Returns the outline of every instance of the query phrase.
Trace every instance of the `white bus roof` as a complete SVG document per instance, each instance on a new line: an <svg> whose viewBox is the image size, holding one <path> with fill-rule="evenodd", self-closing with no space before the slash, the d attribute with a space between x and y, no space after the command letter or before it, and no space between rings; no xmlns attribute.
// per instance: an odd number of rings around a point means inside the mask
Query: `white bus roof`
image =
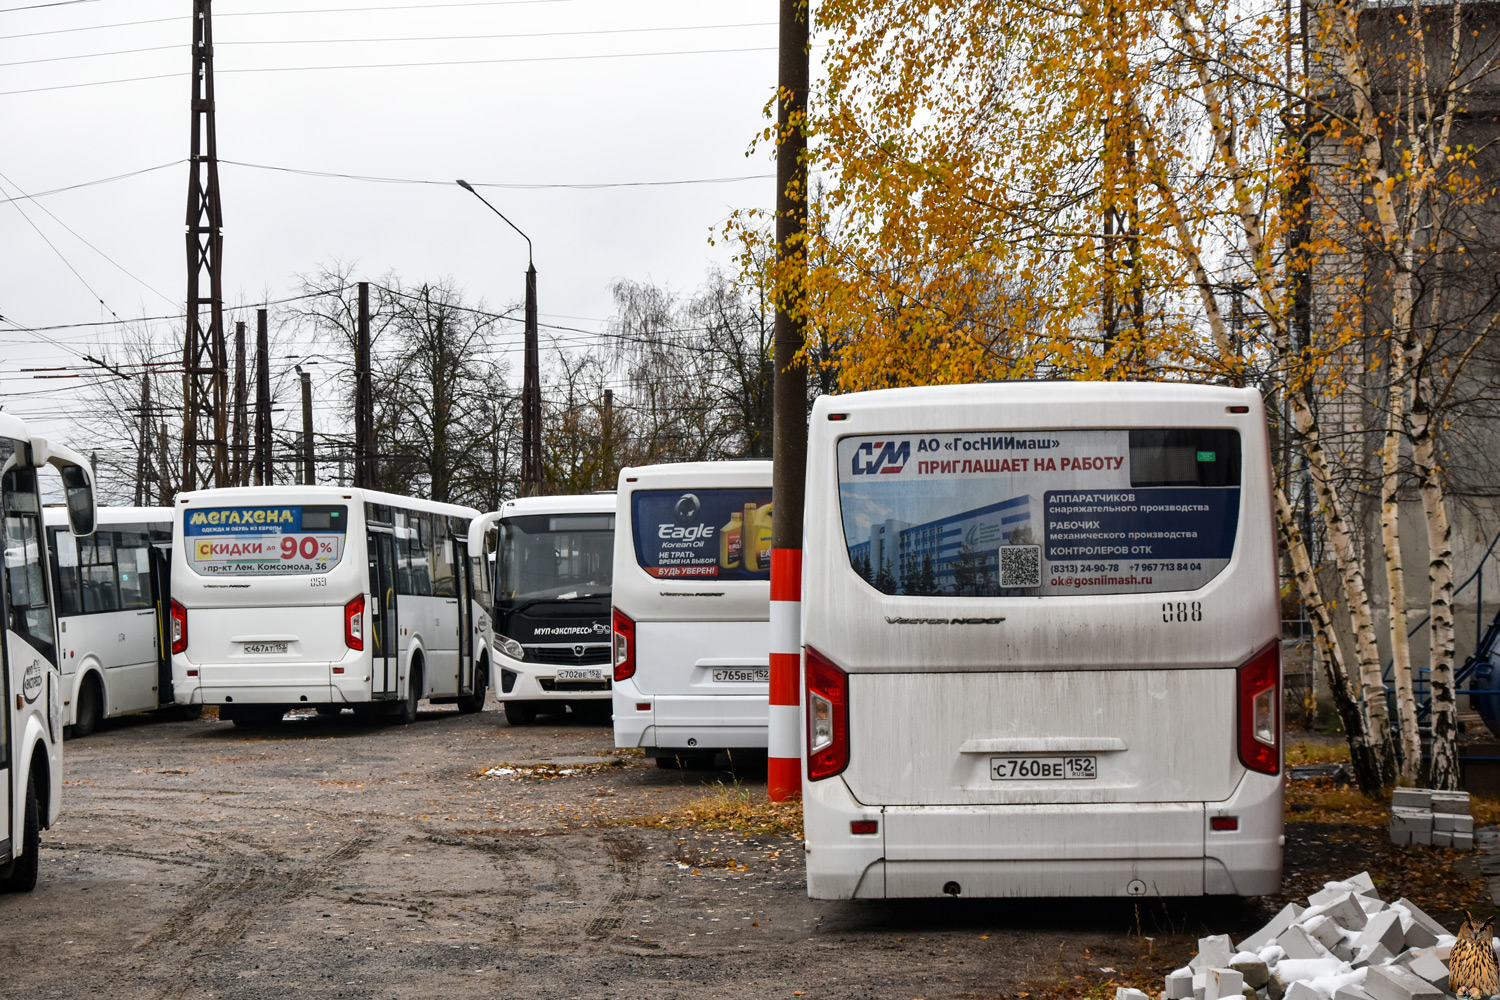
<svg viewBox="0 0 1500 1000"><path fill-rule="evenodd" d="M285 501L330 500L346 499L358 503L384 504L423 512L470 518L478 516L480 511L470 507L358 488L317 485L276 485L270 486L230 487L201 490L178 494L175 505L211 503L247 503L262 499Z"/></svg>
<svg viewBox="0 0 1500 1000"><path fill-rule="evenodd" d="M0 412L0 437L25 440L29 441L30 435L24 422L18 417L12 414Z"/></svg>
<svg viewBox="0 0 1500 1000"><path fill-rule="evenodd" d="M968 404L986 406L1001 404L1011 406L1062 404L1077 406L1075 423L1087 424L1089 404L1164 404L1170 406L1197 404L1245 405L1247 396L1258 397L1256 390L1223 386L1173 382L1056 381L1019 381L940 386L905 387L820 397L817 403L821 410L853 415L868 411L882 411L904 407L929 413L923 424L942 417L950 419L955 409Z"/></svg>
<svg viewBox="0 0 1500 1000"><path fill-rule="evenodd" d="M763 459L737 460L671 463L629 467L621 470L621 483L660 479L675 481L694 481L709 477L729 475L735 478L770 477L772 470L772 461Z"/></svg>
<svg viewBox="0 0 1500 1000"><path fill-rule="evenodd" d="M613 513L616 508L616 496L614 491L584 494L516 498L503 502L498 512L501 517L541 514L553 514L607 512Z"/></svg>
<svg viewBox="0 0 1500 1000"><path fill-rule="evenodd" d="M100 527L121 524L154 523L169 528L174 510L170 507L100 506L97 509L97 523ZM68 524L66 506L54 504L44 507L44 523L49 527L62 527Z"/></svg>

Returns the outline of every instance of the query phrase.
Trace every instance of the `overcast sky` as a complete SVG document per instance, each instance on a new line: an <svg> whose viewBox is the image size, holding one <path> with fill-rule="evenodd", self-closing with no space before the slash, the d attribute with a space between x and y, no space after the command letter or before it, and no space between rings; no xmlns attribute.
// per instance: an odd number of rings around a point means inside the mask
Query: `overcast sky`
<svg viewBox="0 0 1500 1000"><path fill-rule="evenodd" d="M769 152L745 156L775 85L776 2L768 0L214 0L218 149L221 160L315 171L439 181L433 185L382 184L221 165L226 302L291 295L299 274L335 258L356 262L370 279L394 270L407 283L448 278L491 307L507 307L522 297L526 244L451 180L516 184L587 184L731 178L772 173ZM36 380L20 368L72 364L111 334L107 328L53 329L42 335L14 330L181 312L186 291L185 240L192 0L0 0L0 197L30 194L169 164L160 170L0 207L0 402L44 432L88 451L92 434L69 419L81 380ZM707 241L735 207L769 207L774 183L766 176L741 182L589 189L480 189L534 240L542 320L599 330L611 313L610 284L619 278L648 279L687 291L730 252ZM535 60L448 65L268 72L277 67L326 67L463 60Z"/></svg>

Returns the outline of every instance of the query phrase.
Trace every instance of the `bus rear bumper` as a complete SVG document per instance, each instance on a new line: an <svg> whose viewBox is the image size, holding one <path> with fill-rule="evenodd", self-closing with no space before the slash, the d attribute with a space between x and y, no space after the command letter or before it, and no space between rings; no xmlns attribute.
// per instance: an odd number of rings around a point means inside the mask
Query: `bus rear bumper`
<svg viewBox="0 0 1500 1000"><path fill-rule="evenodd" d="M864 806L856 801L839 778L804 785L809 897L827 899L925 897L957 894L982 897L1266 895L1280 890L1283 836L1282 787L1278 778L1247 773L1230 799L1212 803L1130 803L1005 806ZM878 834L852 834L851 822L877 820ZM1236 818L1236 830L1213 830L1212 818Z"/></svg>
<svg viewBox="0 0 1500 1000"><path fill-rule="evenodd" d="M616 683L614 690L614 724L616 745L623 747L652 747L701 750L758 749L767 747L767 703L764 695L679 696L643 694L632 679Z"/></svg>

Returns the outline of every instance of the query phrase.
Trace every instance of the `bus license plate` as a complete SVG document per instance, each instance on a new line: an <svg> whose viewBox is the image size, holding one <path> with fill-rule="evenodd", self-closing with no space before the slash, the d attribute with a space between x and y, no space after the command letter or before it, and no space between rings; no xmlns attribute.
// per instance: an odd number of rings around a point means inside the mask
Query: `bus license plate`
<svg viewBox="0 0 1500 1000"><path fill-rule="evenodd" d="M246 642L243 651L247 654L287 654L289 646L288 642Z"/></svg>
<svg viewBox="0 0 1500 1000"><path fill-rule="evenodd" d="M717 683L769 683L769 666L749 668L714 668L713 673L713 681Z"/></svg>
<svg viewBox="0 0 1500 1000"><path fill-rule="evenodd" d="M990 758L990 773L993 780L1087 780L1097 778L1097 758L1092 756L1070 757L1029 757L1007 756Z"/></svg>
<svg viewBox="0 0 1500 1000"><path fill-rule="evenodd" d="M555 675L557 680L599 680L603 677L600 669L560 668Z"/></svg>

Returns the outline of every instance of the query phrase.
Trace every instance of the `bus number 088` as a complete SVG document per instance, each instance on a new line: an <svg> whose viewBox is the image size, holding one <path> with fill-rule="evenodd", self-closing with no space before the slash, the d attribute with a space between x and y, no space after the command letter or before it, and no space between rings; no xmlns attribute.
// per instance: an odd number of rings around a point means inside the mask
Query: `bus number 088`
<svg viewBox="0 0 1500 1000"><path fill-rule="evenodd" d="M1168 623L1179 622L1198 622L1202 620L1202 614L1201 601L1191 602L1164 602L1162 606L1163 621Z"/></svg>

